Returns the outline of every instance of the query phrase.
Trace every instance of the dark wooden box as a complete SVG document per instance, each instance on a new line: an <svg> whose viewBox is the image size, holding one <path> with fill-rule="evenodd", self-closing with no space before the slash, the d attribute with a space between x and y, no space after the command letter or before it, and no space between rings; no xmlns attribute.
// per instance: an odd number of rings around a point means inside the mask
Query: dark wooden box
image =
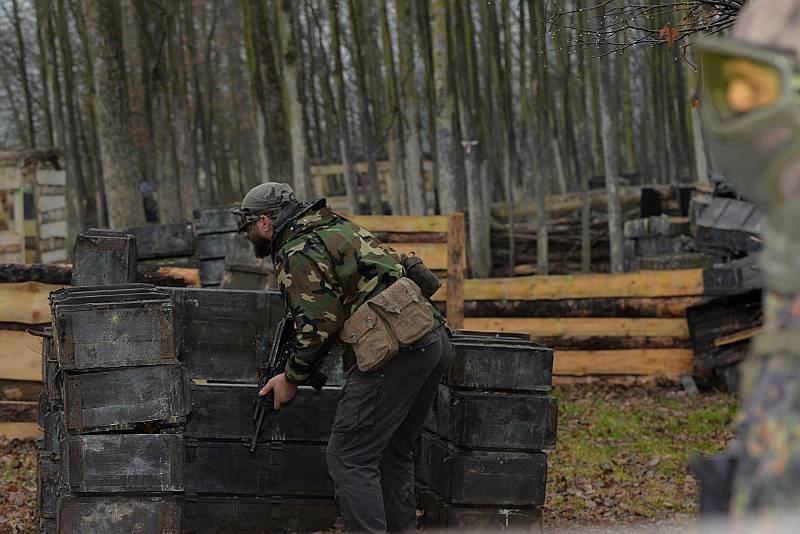
<svg viewBox="0 0 800 534"><path fill-rule="evenodd" d="M197 240L197 244L196 257L201 260L225 259L226 243L230 238L237 234L225 233L217 233L215 234L198 235Z"/></svg>
<svg viewBox="0 0 800 534"><path fill-rule="evenodd" d="M63 306L55 304L54 323L59 363L61 370L80 370L170 363L176 361L176 356L173 326L172 305L169 300L148 300L119 303L84 304Z"/></svg>
<svg viewBox="0 0 800 534"><path fill-rule="evenodd" d="M102 430L122 430L132 428L136 423L155 422L162 424L174 424L184 422L191 405L189 397L189 387L184 368L179 365L159 365L116 369L108 371L88 373L67 373L64 380L66 425L70 432L82 432Z"/></svg>
<svg viewBox="0 0 800 534"><path fill-rule="evenodd" d="M257 384L230 384L199 382L195 381L192 385L192 400L194 407L187 421L185 433L188 437L215 439L250 439L254 428L252 420L253 402L257 392ZM277 412L272 411L266 416L260 437L260 441L272 441L277 440L326 442L329 438L338 401L341 395L341 388L325 387L320 394L310 387L300 387L294 400Z"/></svg>
<svg viewBox="0 0 800 534"><path fill-rule="evenodd" d="M94 229L77 236L74 248L74 255L72 277L71 282L73 286L86 286L116 284L122 284L135 281L136 275L137 253L137 246L135 238L120 232L99 231Z"/></svg>
<svg viewBox="0 0 800 534"><path fill-rule="evenodd" d="M553 360L553 350L529 341L506 338L484 338L456 335L452 338L453 352L448 370L443 380L448 385L468 388L536 391L546 392L551 390Z"/></svg>
<svg viewBox="0 0 800 534"><path fill-rule="evenodd" d="M76 496L72 495L61 498L58 507L58 532L64 534L90 533L95 534L108 534L131 533L154 534L181 533L181 507L173 496L130 496L108 495Z"/></svg>
<svg viewBox="0 0 800 534"><path fill-rule="evenodd" d="M187 366L190 377L226 381L256 382L271 345L276 326L283 314L283 305L278 292L184 288L169 288L169 292L173 295L180 338L180 356Z"/></svg>
<svg viewBox="0 0 800 534"><path fill-rule="evenodd" d="M158 224L132 228L127 231L136 238L138 256L139 260L175 257L190 256L194 254L194 235L192 222L181 222L169 224Z"/></svg>
<svg viewBox="0 0 800 534"><path fill-rule="evenodd" d="M231 209L236 205L225 205L194 210L195 224L195 228L197 235L202 235L214 233L234 232L238 231L235 216L231 213Z"/></svg>
<svg viewBox="0 0 800 534"><path fill-rule="evenodd" d="M557 425L557 398L550 396L524 393L482 392L457 390L445 385L440 385L436 401L426 423L426 427L459 447L490 448L532 450L536 451L555 448Z"/></svg>
<svg viewBox="0 0 800 534"><path fill-rule="evenodd" d="M713 197L709 205L705 207L698 218L695 229L697 242L710 248L725 249L729 254L735 252L753 252L761 249L761 241L760 237L762 222L762 217L755 205L749 202L728 198Z"/></svg>
<svg viewBox="0 0 800 534"><path fill-rule="evenodd" d="M175 434L94 434L92 435L69 436L61 443L63 476L65 482L73 492L94 493L121 493L182 491L184 476L184 441L182 436Z"/></svg>
<svg viewBox="0 0 800 534"><path fill-rule="evenodd" d="M183 531L199 534L273 532L315 532L332 530L338 515L338 508L335 501L330 498L309 499L286 497L222 497L188 496L183 499L182 525Z"/></svg>
<svg viewBox="0 0 800 534"><path fill-rule="evenodd" d="M449 502L458 504L534 506L544 504L547 471L547 454L538 452L496 451L475 451L458 448L425 431L420 440L417 457L417 477Z"/></svg>
<svg viewBox="0 0 800 534"><path fill-rule="evenodd" d="M448 503L434 492L423 485L419 484L416 491L417 499L417 508L423 513L418 522L424 529L466 529L470 531L485 531L489 532L506 531L525 531L540 532L542 527L542 507L515 507L491 505L483 506L467 506Z"/></svg>
<svg viewBox="0 0 800 534"><path fill-rule="evenodd" d="M202 494L232 494L257 496L283 495L288 496L333 497L333 484L328 474L325 456L326 445L321 443L287 442L276 441L261 444L253 455L243 441L220 442L201 441L186 439L186 471L185 488L187 493Z"/></svg>
<svg viewBox="0 0 800 534"><path fill-rule="evenodd" d="M57 502L61 480L60 475L60 467L57 454L40 449L37 452L37 518L55 519Z"/></svg>
<svg viewBox="0 0 800 534"><path fill-rule="evenodd" d="M205 260L200 261L200 279L203 287L215 287L220 285L224 273L225 265L224 257L219 259Z"/></svg>

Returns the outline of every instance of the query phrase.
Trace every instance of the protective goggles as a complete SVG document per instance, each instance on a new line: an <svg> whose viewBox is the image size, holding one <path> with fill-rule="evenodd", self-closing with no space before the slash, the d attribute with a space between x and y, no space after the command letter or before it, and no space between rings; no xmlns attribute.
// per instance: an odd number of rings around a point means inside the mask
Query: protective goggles
<svg viewBox="0 0 800 534"><path fill-rule="evenodd" d="M233 208L231 211L236 219L238 230L240 232L244 232L250 224L258 220L262 213L257 214L253 212L246 208L243 209L239 208Z"/></svg>
<svg viewBox="0 0 800 534"><path fill-rule="evenodd" d="M710 104L715 112L711 118L720 125L733 126L738 122L760 117L800 97L800 63L795 52L768 48L728 39L700 36L696 43L696 48L703 71L706 98L703 106Z"/></svg>

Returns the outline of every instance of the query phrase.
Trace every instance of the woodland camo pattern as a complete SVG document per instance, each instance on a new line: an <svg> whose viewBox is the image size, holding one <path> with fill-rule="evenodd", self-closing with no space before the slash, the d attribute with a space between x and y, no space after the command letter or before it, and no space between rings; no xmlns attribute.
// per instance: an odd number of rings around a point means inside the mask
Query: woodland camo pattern
<svg viewBox="0 0 800 534"><path fill-rule="evenodd" d="M328 208L323 201L302 212L282 228L274 239L275 261L277 280L287 309L294 319L296 330L295 353L288 361L285 373L290 382L301 384L310 378L319 361L338 340L338 335L344 323L359 306L382 291L403 276L400 254L381 242L367 231ZM438 310L430 303L438 328L444 321ZM345 369L353 362L352 350L345 351Z"/></svg>

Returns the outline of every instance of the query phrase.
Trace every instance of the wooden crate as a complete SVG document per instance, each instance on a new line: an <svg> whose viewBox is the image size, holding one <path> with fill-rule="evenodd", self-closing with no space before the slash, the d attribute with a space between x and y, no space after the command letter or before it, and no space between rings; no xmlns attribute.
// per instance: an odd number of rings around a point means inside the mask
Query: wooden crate
<svg viewBox="0 0 800 534"><path fill-rule="evenodd" d="M556 443L557 415L557 398L539 394L462 391L440 384L436 401L426 423L426 428L459 447L512 449L537 451L554 448Z"/></svg>
<svg viewBox="0 0 800 534"><path fill-rule="evenodd" d="M278 496L264 497L232 496L187 496L182 501L182 527L184 531L199 534L235 533L272 532L318 532L332 530L339 514L338 507L333 499L308 499Z"/></svg>
<svg viewBox="0 0 800 534"><path fill-rule="evenodd" d="M182 533L180 505L174 497L168 496L89 495L85 496L69 495L60 498L58 505L58 532L63 533L78 533L109 534L141 532L146 533Z"/></svg>
<svg viewBox="0 0 800 534"><path fill-rule="evenodd" d="M188 222L167 224L158 224L127 229L127 232L135 237L137 241L137 255L139 260L144 260L162 258L173 258L193 255L195 247L193 225Z"/></svg>
<svg viewBox="0 0 800 534"><path fill-rule="evenodd" d="M72 281L72 286L93 286L130 283L136 280L137 251L135 238L120 232L114 232L106 230L90 229L86 233L78 235L75 242Z"/></svg>
<svg viewBox="0 0 800 534"><path fill-rule="evenodd" d="M209 383L205 381L194 381L192 385L192 399L194 408L187 421L185 436L206 439L250 439L254 428L252 417L252 405L258 389L256 384ZM301 386L295 398L290 404L278 411L271 411L265 419L260 438L261 442L280 441L294 441L327 442L330 435L336 409L341 393L341 388L326 387L319 394L311 387Z"/></svg>
<svg viewBox="0 0 800 534"><path fill-rule="evenodd" d="M547 455L540 452L495 451L478 451L459 448L428 432L424 432L419 443L416 456L417 464L416 472L418 480L428 485L439 495L452 504L526 506L540 506L544 503L547 474Z"/></svg>

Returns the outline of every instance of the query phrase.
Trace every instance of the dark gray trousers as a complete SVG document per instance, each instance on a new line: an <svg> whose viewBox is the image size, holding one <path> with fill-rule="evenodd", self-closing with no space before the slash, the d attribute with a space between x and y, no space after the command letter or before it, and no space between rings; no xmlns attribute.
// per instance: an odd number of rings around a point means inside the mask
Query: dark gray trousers
<svg viewBox="0 0 800 534"><path fill-rule="evenodd" d="M440 327L399 353L378 372L353 371L348 378L337 410L332 433L327 449L327 461L329 472L334 482L337 499L347 532L413 532L416 527L416 511L414 493L414 447L434 399L440 381L449 361L451 349L449 337L444 327Z"/></svg>

